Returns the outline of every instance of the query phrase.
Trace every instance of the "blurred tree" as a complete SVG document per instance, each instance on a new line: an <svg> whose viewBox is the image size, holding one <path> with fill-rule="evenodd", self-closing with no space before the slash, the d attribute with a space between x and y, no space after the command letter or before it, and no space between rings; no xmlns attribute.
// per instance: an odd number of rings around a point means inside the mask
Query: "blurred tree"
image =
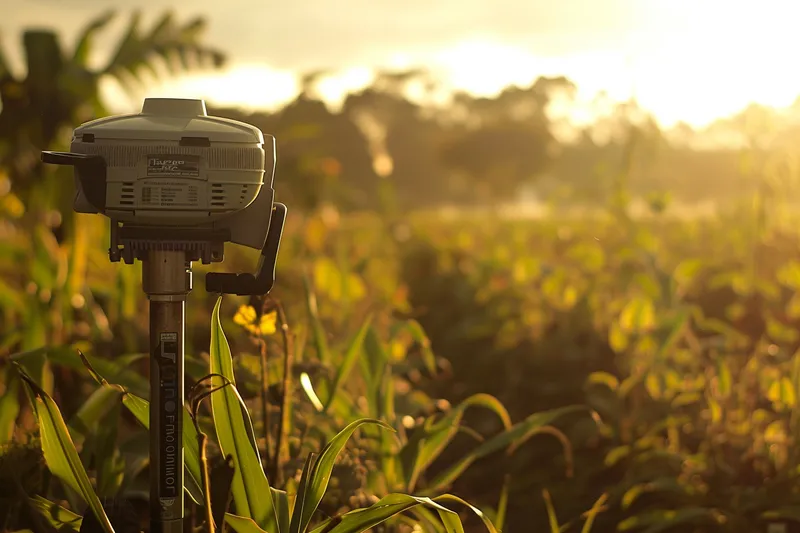
<svg viewBox="0 0 800 533"><path fill-rule="evenodd" d="M540 77L528 88L508 87L497 98L475 98L463 93L455 95L454 111L461 118L457 133L443 148L442 157L447 166L461 175L461 189L469 194L473 201L488 202L512 199L517 193L521 185L528 183L543 172L557 155L558 144L550 129L550 121L547 114L547 106L556 92L571 92L575 86L564 77L551 78Z"/></svg>
<svg viewBox="0 0 800 533"><path fill-rule="evenodd" d="M146 74L156 78L162 75L164 69L173 74L207 64L218 67L224 63L224 55L216 49L201 44L200 39L206 26L205 19L196 18L183 25L176 23L172 12L166 12L149 31L142 31L139 11L133 14L126 30L113 52L99 68L93 67L90 61L96 36L113 18L116 13L109 11L96 18L84 28L70 53L64 51L55 32L47 30L30 30L23 33L23 45L27 70L24 78L15 77L0 49L0 168L7 169L14 190L28 206L33 185L41 185L42 171L38 151L66 143L67 136L61 136L79 123L108 114L100 96L100 82L107 77L116 79L123 88L130 91L143 87L148 80ZM64 201L71 201L71 183L61 186L62 179L46 189L56 197L50 197L64 208Z"/></svg>
<svg viewBox="0 0 800 533"><path fill-rule="evenodd" d="M426 92L434 89L434 84L426 69L412 69L403 71L378 71L373 84L364 90L348 96L342 110L366 135L375 170L385 181L382 185L388 185L396 196L393 200L405 208L435 205L452 199L446 183L447 170L439 156L439 145L444 137L444 129L430 109L409 99L408 94L410 87L416 84Z"/></svg>

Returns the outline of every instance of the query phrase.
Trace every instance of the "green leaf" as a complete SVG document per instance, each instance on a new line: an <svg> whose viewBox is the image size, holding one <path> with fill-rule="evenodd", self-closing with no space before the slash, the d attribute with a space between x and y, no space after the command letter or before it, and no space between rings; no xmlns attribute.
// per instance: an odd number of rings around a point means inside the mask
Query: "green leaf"
<svg viewBox="0 0 800 533"><path fill-rule="evenodd" d="M366 424L374 424L394 432L390 426L379 420L373 419L361 419L351 423L336 435L321 452L318 460L314 462L306 484L298 489L298 495L290 525L289 533L304 533L313 516L327 489L335 462L339 454L346 445L348 440L359 427Z"/></svg>
<svg viewBox="0 0 800 533"><path fill-rule="evenodd" d="M130 367L137 361L147 356L147 354L129 354L112 359L107 359L83 355L96 371L110 381L122 385L126 389L140 396L146 396L149 392L149 382L137 372L131 372ZM43 347L37 349L15 354L10 357L12 361L19 362L27 367L27 360L47 360L57 365L79 371L85 371L86 367L75 349L71 347Z"/></svg>
<svg viewBox="0 0 800 533"><path fill-rule="evenodd" d="M75 414L70 420L69 427L76 436L75 440L79 442L86 438L90 431L100 419L114 407L122 392L118 389L110 387L101 387L94 390L87 400L83 403Z"/></svg>
<svg viewBox="0 0 800 533"><path fill-rule="evenodd" d="M618 323L624 333L643 333L649 331L655 326L655 309L652 301L643 297L638 297L630 300L621 312Z"/></svg>
<svg viewBox="0 0 800 533"><path fill-rule="evenodd" d="M406 464L404 468L408 476L406 484L409 490L413 491L420 475L443 451L452 440L458 432L463 415L467 408L475 406L485 407L497 414L506 429L511 427L510 416L501 402L491 395L479 393L469 397L463 401L437 422L432 418L427 419L421 431L405 445L401 452Z"/></svg>
<svg viewBox="0 0 800 533"><path fill-rule="evenodd" d="M232 488L233 499L238 514L251 518L260 526L268 530L275 527L276 519L269 483L263 470L257 449L251 439L252 431L252 423L241 405L241 399L235 388L235 380L231 352L221 325L219 314L222 298L217 299L212 315L210 357L210 374L221 375L231 383L211 396L212 415L221 451L224 456L231 455L234 463L234 476ZM218 377L212 377L212 386L223 386L223 381Z"/></svg>
<svg viewBox="0 0 800 533"><path fill-rule="evenodd" d="M728 366L724 360L721 357L717 362L717 391L722 399L727 398L730 396L732 388L732 380L730 371Z"/></svg>
<svg viewBox="0 0 800 533"><path fill-rule="evenodd" d="M679 510L663 510L646 512L623 520L618 526L618 531L629 531L633 529L641 529L641 533L662 533L675 530L680 527L680 530L690 530L708 524L717 524L718 520L714 512L710 509L698 507L687 507Z"/></svg>
<svg viewBox="0 0 800 533"><path fill-rule="evenodd" d="M679 481L673 478L665 477L653 480L646 483L640 483L633 486L624 493L621 500L621 506L623 510L628 510L640 496L646 493L671 492L677 494L685 495L686 491Z"/></svg>
<svg viewBox="0 0 800 533"><path fill-rule="evenodd" d="M323 412L328 412L336 399L337 395L347 379L356 361L361 355L365 337L372 320L371 314L365 320L351 342L347 350L336 374L332 388Z"/></svg>
<svg viewBox="0 0 800 533"><path fill-rule="evenodd" d="M81 462L65 423L57 406L50 396L27 376L20 367L20 377L25 381L36 400L38 421L40 430L42 451L49 470L83 498L106 533L115 533L109 520Z"/></svg>
<svg viewBox="0 0 800 533"><path fill-rule="evenodd" d="M87 66L90 50L97 33L103 29L115 16L114 10L108 10L90 22L82 31L75 49L73 56L73 62L78 65Z"/></svg>
<svg viewBox="0 0 800 533"><path fill-rule="evenodd" d="M419 322L415 320L409 320L407 324L407 328L412 338L420 348L422 359L428 371L432 374L437 374L437 369L435 356L431 348L429 339L423 328Z"/></svg>
<svg viewBox="0 0 800 533"><path fill-rule="evenodd" d="M291 515L290 504L288 495L286 491L277 489L271 488L277 521L277 533L287 533L289 530L289 526Z"/></svg>
<svg viewBox="0 0 800 533"><path fill-rule="evenodd" d="M300 381L301 387L306 394L309 399L314 407L318 412L323 412L324 406L315 391L309 375L307 372L302 372L300 377Z"/></svg>
<svg viewBox="0 0 800 533"><path fill-rule="evenodd" d="M580 533L590 533L596 517L601 511L605 509L605 503L608 499L608 494L603 494L594 504L590 510L586 514L586 519Z"/></svg>
<svg viewBox="0 0 800 533"><path fill-rule="evenodd" d="M401 494L389 494L368 508L351 511L333 519L328 519L311 531L311 533L361 533L369 530L391 518L403 512L418 506L424 506L432 508L447 518L448 533L452 531L464 531L457 514L438 503L432 499ZM495 529L490 529L490 533L495 533ZM337 523L331 528L332 522Z"/></svg>
<svg viewBox="0 0 800 533"><path fill-rule="evenodd" d="M535 435L540 433L547 427L560 418L578 412L587 410L582 406L568 406L544 412L532 414L523 421L484 442L462 457L458 461L436 477L430 484L426 492L433 491L449 485L471 465L476 461L491 454L508 448L512 446L516 447ZM569 453L568 449L564 451Z"/></svg>
<svg viewBox="0 0 800 533"><path fill-rule="evenodd" d="M619 386L619 381L617 377L607 372L594 372L587 377L587 383L592 384L603 384L607 386L611 391L616 391Z"/></svg>
<svg viewBox="0 0 800 533"><path fill-rule="evenodd" d="M552 501L549 491L545 489L543 492L543 496L547 513L550 533L561 533L562 529L559 525L557 517Z"/></svg>
<svg viewBox="0 0 800 533"><path fill-rule="evenodd" d="M306 293L306 307L311 324L312 336L317 355L321 363L325 365L330 363L331 358L327 343L326 334L320 320L316 297L313 290L311 283L307 275L303 275L304 288Z"/></svg>
<svg viewBox="0 0 800 533"><path fill-rule="evenodd" d="M5 371L5 389L2 395L0 395L0 447L11 440L15 430L16 422L20 407L18 392L19 392L19 378L16 372L11 371L10 367L6 367Z"/></svg>
<svg viewBox="0 0 800 533"><path fill-rule="evenodd" d="M390 490L400 484L403 478L402 465L397 453L398 441L394 435L380 431L381 471ZM376 402L377 412L382 414L388 423L392 424L395 420L395 396L394 379L391 366L384 364L384 375L383 380L378 382L380 384L375 393L377 397Z"/></svg>
<svg viewBox="0 0 800 533"><path fill-rule="evenodd" d="M55 503L50 501L39 495L34 495L28 498L28 502L52 526L57 530L61 530L65 527L75 531L79 531L82 523L83 518L79 515L62 507Z"/></svg>
<svg viewBox="0 0 800 533"><path fill-rule="evenodd" d="M445 494L432 499L437 503L452 503L459 504L466 507L474 513L479 518L480 518L484 525L490 533L498 533L494 525L484 513L476 507L470 504L464 500L456 496L449 494Z"/></svg>
<svg viewBox="0 0 800 533"><path fill-rule="evenodd" d="M225 522L237 533L268 533L257 525L252 518L235 515L230 513L226 513L225 518Z"/></svg>

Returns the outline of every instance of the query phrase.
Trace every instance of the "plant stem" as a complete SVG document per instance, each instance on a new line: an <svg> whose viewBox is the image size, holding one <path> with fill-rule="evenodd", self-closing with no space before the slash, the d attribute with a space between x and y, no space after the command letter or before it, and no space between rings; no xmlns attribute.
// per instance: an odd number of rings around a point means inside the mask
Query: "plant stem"
<svg viewBox="0 0 800 533"><path fill-rule="evenodd" d="M212 512L209 474L206 443L208 437L200 430L198 425L195 420L195 426L198 434L201 468L201 473L203 488L203 492L205 499L204 505L205 509L207 529L208 533L215 533L215 525Z"/></svg>
<svg viewBox="0 0 800 533"><path fill-rule="evenodd" d="M260 349L261 387L260 393L262 421L263 430L265 441L265 460L267 465L271 464L270 441L270 428L269 395L269 380L268 357L268 349L266 340L262 337L258 337L258 341ZM260 316L267 312L268 304L268 300L264 299L262 306ZM257 322L261 319L259 315Z"/></svg>
<svg viewBox="0 0 800 533"><path fill-rule="evenodd" d="M290 428L290 404L293 394L292 368L293 364L293 352L289 328L284 311L280 303L275 300L281 331L284 350L284 359L283 382L278 429L276 441L275 456L273 467L273 476L278 486L282 486L284 464L289 460L288 435Z"/></svg>

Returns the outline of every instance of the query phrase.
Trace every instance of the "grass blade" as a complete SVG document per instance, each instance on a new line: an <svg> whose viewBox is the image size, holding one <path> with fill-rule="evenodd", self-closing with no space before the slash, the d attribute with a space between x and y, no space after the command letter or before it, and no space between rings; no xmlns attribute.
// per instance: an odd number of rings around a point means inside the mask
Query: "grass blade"
<svg viewBox="0 0 800 533"><path fill-rule="evenodd" d="M318 412L323 412L324 406L315 391L309 375L307 372L303 372L300 377L300 383L303 390L304 391L314 407Z"/></svg>
<svg viewBox="0 0 800 533"><path fill-rule="evenodd" d="M106 533L114 533L114 530L106 514L82 464L66 425L56 404L48 394L23 372L20 367L20 375L30 389L37 403L37 413L41 437L41 446L48 469L83 498Z"/></svg>
<svg viewBox="0 0 800 533"><path fill-rule="evenodd" d="M219 314L222 298L217 299L212 315L210 357L210 374L222 375L231 384L211 396L211 409L220 448L224 456L231 455L234 463L234 476L232 488L233 499L238 514L253 519L258 526L266 529L275 528L276 520L269 483L264 472L257 449L252 442L252 423L240 404L241 400L235 389L235 380L231 352L221 325ZM213 386L221 386L224 382L217 376L211 378Z"/></svg>
<svg viewBox="0 0 800 533"><path fill-rule="evenodd" d="M319 315L316 297L307 274L303 275L303 282L306 295L306 307L311 325L313 341L317 352L317 356L323 365L327 365L331 359L329 349L327 343L326 333L322 325Z"/></svg>
<svg viewBox="0 0 800 533"><path fill-rule="evenodd" d="M550 533L561 533L561 527L559 526L555 510L553 506L551 497L549 492L545 488L542 493L546 508L547 511Z"/></svg>
<svg viewBox="0 0 800 533"><path fill-rule="evenodd" d="M268 533L259 527L252 518L235 515L230 513L226 513L225 518L225 522L237 533Z"/></svg>
<svg viewBox="0 0 800 533"><path fill-rule="evenodd" d="M484 524L484 525L490 533L497 533L497 530L492 522L482 511L459 497L450 494L446 494L432 499L438 503L455 503L466 507L479 517Z"/></svg>
<svg viewBox="0 0 800 533"><path fill-rule="evenodd" d="M349 439L360 426L367 424L374 424L394 432L394 428L379 420L373 419L362 419L351 423L335 436L325 447L320 454L319 459L314 463L306 484L298 489L298 495L290 526L290 533L303 533L309 524L313 515L326 492L331 475L336 459L347 443Z"/></svg>
<svg viewBox="0 0 800 533"><path fill-rule="evenodd" d="M426 422L424 427L417 437L410 440L401 452L405 461L404 469L408 476L407 481L408 490L413 491L421 474L442 452L452 440L458 432L463 415L467 408L475 406L481 406L492 410L501 420L505 428L511 428L510 416L501 402L491 395L481 393L469 397L462 402L437 422L430 417Z"/></svg>
<svg viewBox="0 0 800 533"><path fill-rule="evenodd" d="M325 407L324 412L328 412L336 399L337 395L348 377L357 360L361 357L365 337L372 320L372 315L367 317L350 344L340 365L337 373Z"/></svg>
<svg viewBox="0 0 800 533"><path fill-rule="evenodd" d="M452 465L434 479L427 490L434 491L453 482L459 476L472 464L477 460L498 451L514 446L518 446L534 435L541 433L555 421L563 416L586 410L584 406L569 406L531 415L522 422L484 442L465 455L456 463Z"/></svg>
<svg viewBox="0 0 800 533"><path fill-rule="evenodd" d="M598 499L589 511L585 514L586 520L581 530L581 533L590 533L595 519L597 515L605 509L605 504L609 497L609 496L606 492Z"/></svg>
<svg viewBox="0 0 800 533"><path fill-rule="evenodd" d="M50 501L39 495L35 495L28 498L28 502L32 508L39 512L46 521L58 531L65 531L65 528L78 532L80 530L83 518L79 515L62 507L55 503Z"/></svg>
<svg viewBox="0 0 800 533"><path fill-rule="evenodd" d="M5 371L5 391L0 397L0 447L11 440L14 434L17 418L19 414L20 406L18 391L19 391L19 379L17 373L7 367Z"/></svg>
<svg viewBox="0 0 800 533"><path fill-rule="evenodd" d="M351 511L333 519L327 521L313 529L310 533L361 533L369 530L395 516L403 512L419 506L430 507L437 511L445 522L445 528L448 533L455 532L462 532L463 528L457 514L429 498L418 497L402 494L389 494L368 508ZM336 525L332 525L335 521Z"/></svg>

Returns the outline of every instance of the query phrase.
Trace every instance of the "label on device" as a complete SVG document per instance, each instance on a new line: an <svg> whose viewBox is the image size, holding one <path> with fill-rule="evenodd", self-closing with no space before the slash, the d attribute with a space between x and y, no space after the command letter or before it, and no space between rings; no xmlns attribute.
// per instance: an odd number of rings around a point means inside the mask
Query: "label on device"
<svg viewBox="0 0 800 533"><path fill-rule="evenodd" d="M140 207L145 208L168 208L197 207L199 204L199 186L177 180L161 179L147 179L136 183L139 190L138 198Z"/></svg>
<svg viewBox="0 0 800 533"><path fill-rule="evenodd" d="M182 430L182 400L180 392L180 376L178 376L178 334L173 332L160 333L160 339L158 356L160 405L157 406L159 413L158 421L160 454L159 491L158 497L162 508L162 518L168 519L179 516L179 511L174 504L179 498L183 483L182 474L182 443L180 438Z"/></svg>
<svg viewBox="0 0 800 533"><path fill-rule="evenodd" d="M200 157L196 155L180 154L173 154L159 155L147 155L146 177L199 177L200 171Z"/></svg>

